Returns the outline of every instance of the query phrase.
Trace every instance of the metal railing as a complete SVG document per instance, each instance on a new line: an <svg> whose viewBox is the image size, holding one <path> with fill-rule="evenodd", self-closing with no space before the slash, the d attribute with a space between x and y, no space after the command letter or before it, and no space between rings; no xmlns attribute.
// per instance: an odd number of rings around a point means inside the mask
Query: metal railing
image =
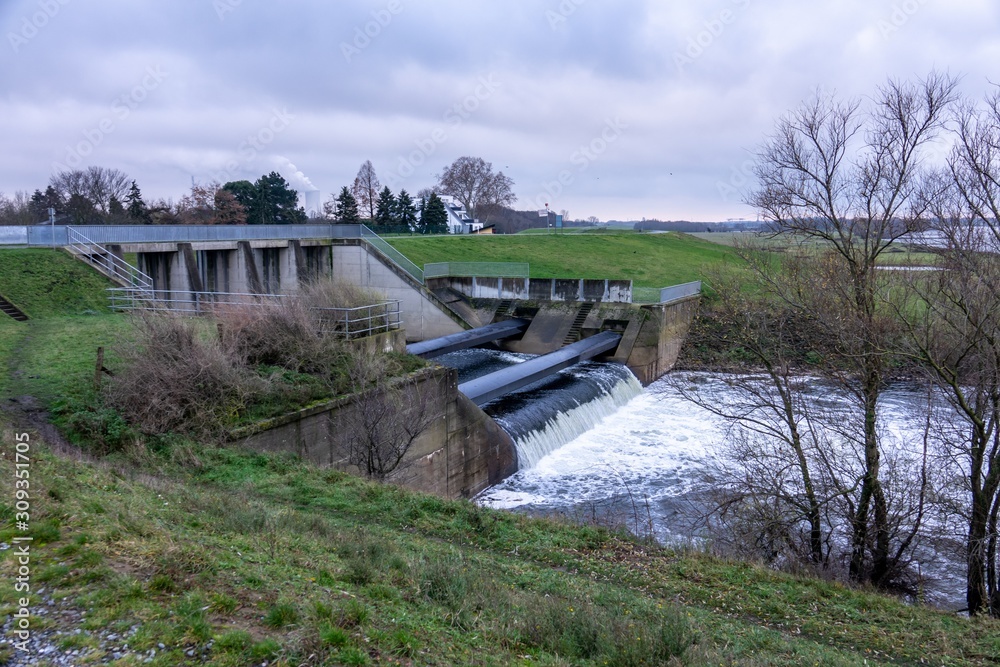
<svg viewBox="0 0 1000 667"><path fill-rule="evenodd" d="M702 286L702 281L696 281L663 288L660 291L659 303L664 303L700 294Z"/></svg>
<svg viewBox="0 0 1000 667"><path fill-rule="evenodd" d="M444 262L424 264L423 272L424 278L447 277L482 277L529 278L529 263L482 262Z"/></svg>
<svg viewBox="0 0 1000 667"><path fill-rule="evenodd" d="M363 239L406 272L422 284L424 279L423 270L365 225L345 224L304 224L300 225L94 225L70 227L61 225L51 226L5 227L0 230L0 244L38 246L70 246L69 237L73 230L93 245L157 243L165 243L299 239Z"/></svg>
<svg viewBox="0 0 1000 667"><path fill-rule="evenodd" d="M68 248L84 260L100 268L105 274L114 279L121 280L138 289L148 291L153 289L153 281L152 277L82 234L77 229L67 227L66 232Z"/></svg>
<svg viewBox="0 0 1000 667"><path fill-rule="evenodd" d="M209 315L228 308L245 307L275 307L286 301L299 298L293 295L236 293L202 292L175 290L149 290L138 288L112 288L107 290L111 309L122 312L138 311L167 312L185 315ZM349 339L353 339L399 329L402 325L400 303L397 299L350 308L327 307L310 309L317 314L319 333Z"/></svg>
<svg viewBox="0 0 1000 667"><path fill-rule="evenodd" d="M361 225L360 237L364 240L377 249L388 258L395 263L420 283L423 284L424 280L424 271L365 225Z"/></svg>
<svg viewBox="0 0 1000 667"><path fill-rule="evenodd" d="M314 312L318 313L321 325L320 330L324 335L332 335L349 339L362 338L399 329L401 326L400 303L397 299L384 302L352 308L313 308Z"/></svg>

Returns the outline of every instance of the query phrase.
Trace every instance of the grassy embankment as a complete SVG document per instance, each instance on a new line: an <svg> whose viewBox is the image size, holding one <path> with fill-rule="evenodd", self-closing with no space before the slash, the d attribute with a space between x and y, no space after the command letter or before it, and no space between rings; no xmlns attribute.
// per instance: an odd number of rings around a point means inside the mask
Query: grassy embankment
<svg viewBox="0 0 1000 667"><path fill-rule="evenodd" d="M725 247L682 234L655 234L601 230L587 233L541 234L530 235L401 237L387 239L392 245L419 266L437 262L527 262L530 266L530 276L536 278L575 278L632 280L635 288L658 288L702 279L706 265L735 261L731 252Z"/></svg>
<svg viewBox="0 0 1000 667"><path fill-rule="evenodd" d="M113 664L175 665L206 660L222 665L269 664L602 665L659 664L671 653L678 664L803 665L921 664L974 665L1000 660L1000 625L990 620L969 620L821 581L784 575L752 566L647 546L593 527L571 527L416 494L305 465L286 457L249 454L176 441L93 463L52 456L32 431L31 511L33 603L50 598L57 613L33 617L33 629L62 651L80 651L79 665L108 659ZM86 386L92 373L92 349L118 326L115 317L62 315L55 306L24 327L18 348L3 344L15 371L41 373L36 382L5 378L6 386L54 397ZM13 424L0 412L4 458L0 468L0 542L20 534L13 527ZM0 614L14 611L12 550L0 551ZM58 369L42 344L60 323L68 325ZM75 318L107 318L107 327L81 327ZM0 276L10 276L10 256L0 250ZM30 278L41 289L54 270ZM18 304L32 311L32 297ZM0 277L0 294L11 287Z"/></svg>
<svg viewBox="0 0 1000 667"><path fill-rule="evenodd" d="M109 347L124 328L125 318L110 311L104 290L113 285L102 276L65 254L47 249L5 249L0 252L0 294L16 305L31 318L27 323L18 323L6 317L0 318L0 400L21 395L35 396L47 404L60 399L83 399L91 395L97 346Z"/></svg>

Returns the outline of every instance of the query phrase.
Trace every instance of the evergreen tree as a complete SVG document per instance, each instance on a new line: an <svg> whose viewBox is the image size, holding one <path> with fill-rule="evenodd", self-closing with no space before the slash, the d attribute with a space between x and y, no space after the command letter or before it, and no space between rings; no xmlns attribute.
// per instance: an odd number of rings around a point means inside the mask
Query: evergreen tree
<svg viewBox="0 0 1000 667"><path fill-rule="evenodd" d="M422 212L420 224L420 231L424 234L435 234L448 233L448 215L444 203L435 193L431 194L422 208Z"/></svg>
<svg viewBox="0 0 1000 667"><path fill-rule="evenodd" d="M375 216L375 224L379 226L386 227L396 224L396 199L389 188L385 186L378 196L377 205Z"/></svg>
<svg viewBox="0 0 1000 667"><path fill-rule="evenodd" d="M56 189L49 185L44 192L37 190L31 195L31 200L28 204L28 208L31 212L31 216L38 222L49 219L49 209L52 208L56 209L56 213L62 213L64 206L62 198Z"/></svg>
<svg viewBox="0 0 1000 667"><path fill-rule="evenodd" d="M128 193L125 198L126 207L124 213L130 221L141 224L148 224L152 222L151 216L147 206L143 200L140 190L135 181L133 179ZM118 208L122 206L120 202L113 198L118 205Z"/></svg>
<svg viewBox="0 0 1000 667"><path fill-rule="evenodd" d="M292 224L305 222L308 218L303 208L298 205L298 193L292 189L279 173L273 171L261 177L254 183L244 180L226 183L222 188L234 194L235 199L246 211L246 223L251 224Z"/></svg>
<svg viewBox="0 0 1000 667"><path fill-rule="evenodd" d="M122 203L116 196L112 195L109 200L108 221L114 224L120 224L127 221L126 211Z"/></svg>
<svg viewBox="0 0 1000 667"><path fill-rule="evenodd" d="M223 185L223 189L231 193L235 199L245 210L245 219L248 224L260 224L260 213L257 206L257 192L254 184L247 180L238 180L240 181L228 182Z"/></svg>
<svg viewBox="0 0 1000 667"><path fill-rule="evenodd" d="M417 221L416 208L410 195L402 188L396 200L396 213L395 211L396 224L410 231L415 231L417 228Z"/></svg>
<svg viewBox="0 0 1000 667"><path fill-rule="evenodd" d="M357 201L348 187L344 186L336 200L336 204L335 215L338 222L344 224L361 224Z"/></svg>
<svg viewBox="0 0 1000 667"><path fill-rule="evenodd" d="M28 207L34 221L37 222L48 219L48 213L44 195L41 190L36 189L31 197Z"/></svg>
<svg viewBox="0 0 1000 667"><path fill-rule="evenodd" d="M283 177L277 171L272 171L267 175L260 178L255 184L259 220L248 219L248 223L259 222L263 224L294 224L306 222L307 216L303 208L298 205L298 193L290 187Z"/></svg>
<svg viewBox="0 0 1000 667"><path fill-rule="evenodd" d="M85 196L81 194L72 194L66 208L73 224L80 225L94 223L98 218L96 209L93 203Z"/></svg>

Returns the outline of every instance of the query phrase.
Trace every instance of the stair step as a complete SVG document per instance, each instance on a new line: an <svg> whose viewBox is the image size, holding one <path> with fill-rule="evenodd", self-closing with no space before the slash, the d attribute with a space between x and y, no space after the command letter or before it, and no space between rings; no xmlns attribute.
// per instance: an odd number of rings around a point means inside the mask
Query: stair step
<svg viewBox="0 0 1000 667"><path fill-rule="evenodd" d="M582 327L594 306L594 302L586 302L581 305L573 322L564 340L563 345L568 345L578 341L580 332Z"/></svg>
<svg viewBox="0 0 1000 667"><path fill-rule="evenodd" d="M26 321L30 318L11 303L2 297L0 297L0 311L17 321Z"/></svg>
<svg viewBox="0 0 1000 667"><path fill-rule="evenodd" d="M493 320L494 322L499 321L500 318L508 316L515 300L510 299L506 299L501 301L494 315Z"/></svg>

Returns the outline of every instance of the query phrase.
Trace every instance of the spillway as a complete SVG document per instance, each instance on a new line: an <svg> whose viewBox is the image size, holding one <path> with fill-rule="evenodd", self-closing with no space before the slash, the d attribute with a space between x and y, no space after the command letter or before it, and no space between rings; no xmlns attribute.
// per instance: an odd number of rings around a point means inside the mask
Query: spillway
<svg viewBox="0 0 1000 667"><path fill-rule="evenodd" d="M477 404L481 406L501 396L534 383L561 370L590 359L616 348L621 340L621 335L607 330L545 355L530 358L524 363L502 369L493 373L460 383L458 389Z"/></svg>
<svg viewBox="0 0 1000 667"><path fill-rule="evenodd" d="M534 466L541 458L592 428L642 392L642 386L628 368L619 364L591 362L582 362L488 402L482 408L511 435L517 448L519 469ZM451 353L440 357L436 361L457 369L460 382L464 384L506 368L516 368L538 357L514 353L477 349Z"/></svg>

